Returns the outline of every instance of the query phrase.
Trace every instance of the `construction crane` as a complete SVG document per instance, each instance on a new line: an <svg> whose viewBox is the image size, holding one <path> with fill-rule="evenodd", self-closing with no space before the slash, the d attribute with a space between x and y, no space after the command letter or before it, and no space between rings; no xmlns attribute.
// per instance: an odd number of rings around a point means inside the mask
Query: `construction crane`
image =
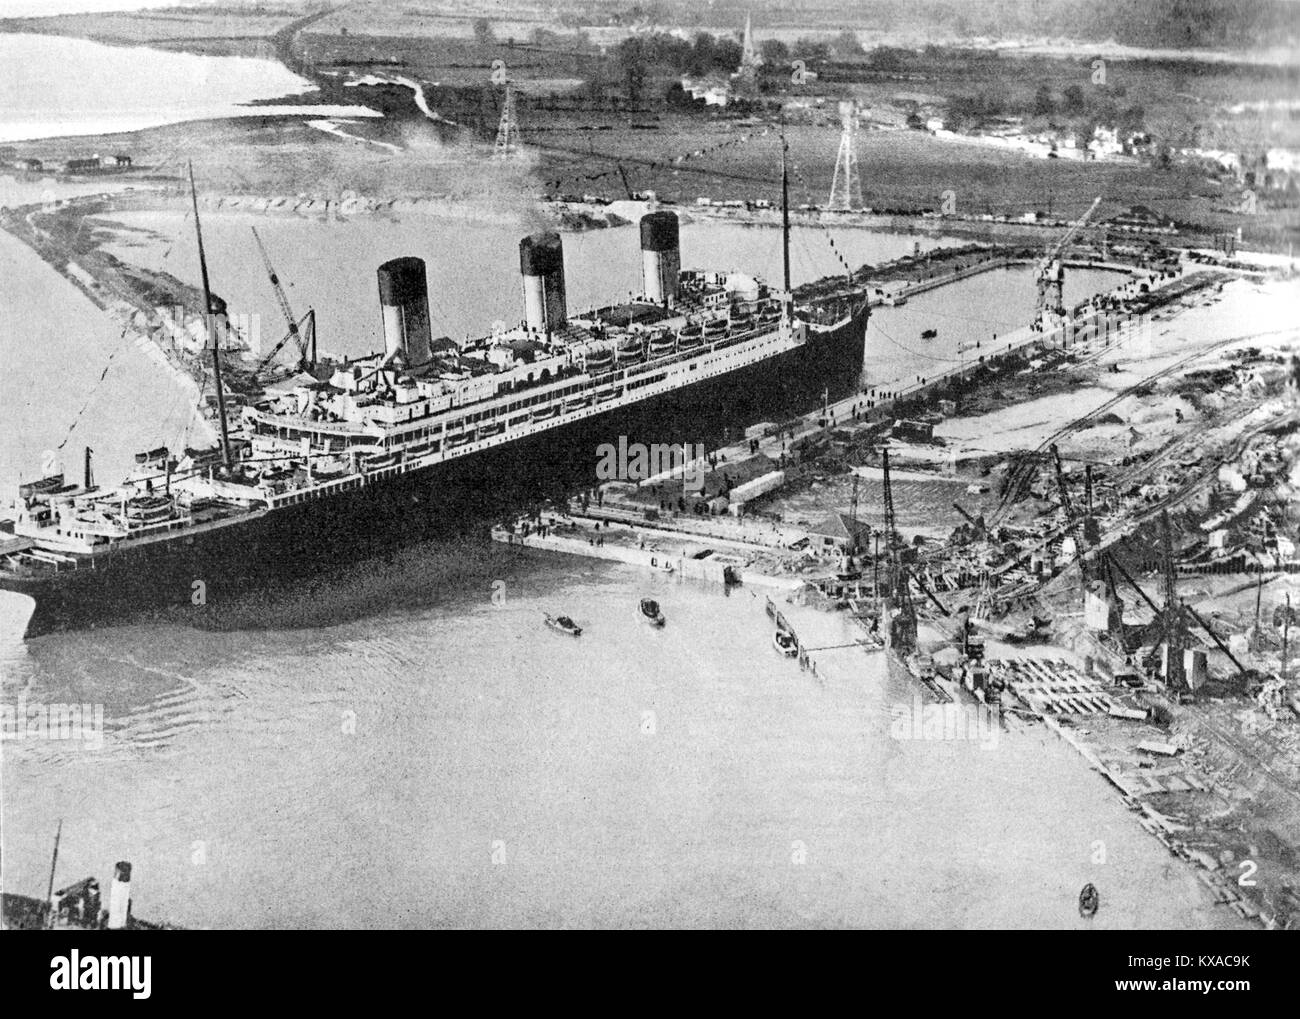
<svg viewBox="0 0 1300 1019"><path fill-rule="evenodd" d="M1050 450L1053 458L1056 481L1067 531L1073 536L1077 545L1076 556L1080 567L1081 583L1086 587L1089 577L1086 555L1089 547L1086 535L1086 529L1076 515L1058 447L1052 443Z"/></svg>
<svg viewBox="0 0 1300 1019"><path fill-rule="evenodd" d="M1200 614L1189 605L1183 605L1182 609L1200 626L1243 676L1249 675L1250 671L1234 654L1229 647ZM1107 556L1105 561L1108 570L1117 571L1139 595L1159 620L1164 615L1163 611L1119 562L1115 557Z"/></svg>
<svg viewBox="0 0 1300 1019"><path fill-rule="evenodd" d="M887 551L890 559L891 594L896 612L889 625L889 647L900 655L906 655L915 650L917 641L917 617L911 598L907 567L902 561L901 550L902 542L897 530L891 483L888 451L886 447L882 452L883 491Z"/></svg>
<svg viewBox="0 0 1300 1019"><path fill-rule="evenodd" d="M257 366L256 374L260 375L291 340L295 342L299 356L298 365L302 367L315 365L315 314L311 308L301 319L294 315L286 294L256 228L251 228L265 268L288 328L287 333L261 361ZM303 325L310 340L303 340Z"/></svg>
<svg viewBox="0 0 1300 1019"><path fill-rule="evenodd" d="M1087 223L1101 202L1099 195L1085 212L1047 252L1037 270L1037 319L1041 321L1048 314L1061 317L1065 314L1063 291L1064 273L1062 254L1066 246L1074 239Z"/></svg>
<svg viewBox="0 0 1300 1019"><path fill-rule="evenodd" d="M1163 578L1164 607L1162 618L1166 649L1165 679L1168 686L1175 690L1181 690L1187 685L1184 664L1184 651L1187 645L1186 620L1182 605L1177 596L1176 570L1171 527L1167 510L1161 512L1162 532L1161 567Z"/></svg>

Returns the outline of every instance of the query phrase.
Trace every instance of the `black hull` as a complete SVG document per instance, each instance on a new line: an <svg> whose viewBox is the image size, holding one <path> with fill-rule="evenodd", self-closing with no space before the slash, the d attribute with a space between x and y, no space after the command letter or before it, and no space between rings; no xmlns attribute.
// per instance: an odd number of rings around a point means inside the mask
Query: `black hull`
<svg viewBox="0 0 1300 1019"><path fill-rule="evenodd" d="M811 333L805 345L767 360L651 399L320 500L308 501L229 526L98 557L94 566L31 578L0 572L0 589L26 594L37 602L24 634L29 638L59 630L128 619L146 610L191 608L198 623L207 607L228 602L263 584L306 576L423 540L474 530L545 497L556 497L596 482L596 446L626 436L629 443L703 443L711 447L730 430L764 419L781 418L815 409L827 388L832 399L845 397L858 388L864 355L866 308L832 331Z"/></svg>

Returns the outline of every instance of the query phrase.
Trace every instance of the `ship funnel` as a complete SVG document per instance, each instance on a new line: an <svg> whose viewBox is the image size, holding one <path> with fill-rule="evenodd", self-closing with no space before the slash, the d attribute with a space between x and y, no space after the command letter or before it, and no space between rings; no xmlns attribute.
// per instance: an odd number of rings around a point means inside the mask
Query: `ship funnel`
<svg viewBox="0 0 1300 1019"><path fill-rule="evenodd" d="M677 299L680 271L679 221L675 213L668 211L656 211L643 216L640 221L641 248L643 253L644 281L645 296L651 301L671 307Z"/></svg>
<svg viewBox="0 0 1300 1019"><path fill-rule="evenodd" d="M416 366L428 363L432 356L431 336L425 263L417 257L402 257L383 263L378 269L378 282L387 360L399 354L407 366Z"/></svg>
<svg viewBox="0 0 1300 1019"><path fill-rule="evenodd" d="M130 897L131 863L119 860L115 866L114 874L110 889L107 928L120 930L127 928L130 912Z"/></svg>
<svg viewBox="0 0 1300 1019"><path fill-rule="evenodd" d="M520 243L520 263L523 282L526 323L529 329L547 333L558 331L566 325L567 317L562 242L559 234L554 232L542 232L525 237Z"/></svg>

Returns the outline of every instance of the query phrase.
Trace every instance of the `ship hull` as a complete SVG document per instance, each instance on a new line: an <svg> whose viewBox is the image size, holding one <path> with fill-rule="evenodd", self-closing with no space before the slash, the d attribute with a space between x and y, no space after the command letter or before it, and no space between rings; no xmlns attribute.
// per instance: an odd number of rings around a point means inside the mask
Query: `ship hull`
<svg viewBox="0 0 1300 1019"><path fill-rule="evenodd" d="M819 404L826 389L833 400L857 391L864 356L866 308L832 330L811 333L804 345L761 362L636 403L319 500L309 500L224 527L96 557L94 565L35 577L0 572L0 588L30 596L36 603L24 635L29 638L59 630L127 620L145 611L185 609L200 626L206 613L268 582L290 580L368 558L417 541L469 532L544 498L556 498L596 482L597 446L626 436L628 443L702 443L711 448L732 429L763 420L807 412Z"/></svg>

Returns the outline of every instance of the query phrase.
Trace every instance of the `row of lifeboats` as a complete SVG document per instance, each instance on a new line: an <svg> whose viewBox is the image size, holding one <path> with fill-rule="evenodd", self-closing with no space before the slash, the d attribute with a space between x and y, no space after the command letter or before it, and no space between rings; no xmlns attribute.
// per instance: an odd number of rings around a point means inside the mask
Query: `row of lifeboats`
<svg viewBox="0 0 1300 1019"><path fill-rule="evenodd" d="M676 331L662 330L643 336L624 335L614 346L600 346L586 352L583 362L586 371L595 373L644 362L647 358L654 359L693 349L724 338L734 333L742 333L758 326L776 325L780 317L779 306L774 302L762 306L754 312L734 312L728 317L718 317L702 322L688 322Z"/></svg>

